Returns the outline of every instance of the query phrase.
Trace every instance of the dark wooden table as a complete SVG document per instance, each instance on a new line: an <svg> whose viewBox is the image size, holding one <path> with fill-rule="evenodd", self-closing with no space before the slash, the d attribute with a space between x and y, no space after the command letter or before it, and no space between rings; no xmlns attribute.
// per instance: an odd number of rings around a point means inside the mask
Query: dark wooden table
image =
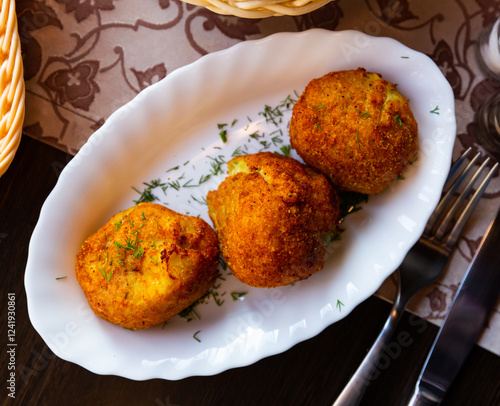
<svg viewBox="0 0 500 406"><path fill-rule="evenodd" d="M375 297L368 299L343 320L327 328L315 338L301 343L284 353L264 359L250 366L231 370L209 377L193 377L177 381L153 380L138 382L119 377L96 375L79 366L59 359L51 352L31 325L27 311L24 275L30 237L38 219L41 206L55 184L62 169L70 160L71 156L24 136L12 166L0 180L0 261L2 273L1 318L0 324L5 348L1 351L2 385L2 405L149 405L153 406L228 405L331 405L377 335L390 309L389 304ZM361 405L399 405L416 374L437 331L436 327L410 314L405 314L396 334L405 339L392 341L386 359L390 360L369 388ZM443 405L500 405L500 358L476 346L460 373ZM8 397L8 365L11 360L7 353L7 313L8 293L15 293L16 309L15 400Z"/></svg>

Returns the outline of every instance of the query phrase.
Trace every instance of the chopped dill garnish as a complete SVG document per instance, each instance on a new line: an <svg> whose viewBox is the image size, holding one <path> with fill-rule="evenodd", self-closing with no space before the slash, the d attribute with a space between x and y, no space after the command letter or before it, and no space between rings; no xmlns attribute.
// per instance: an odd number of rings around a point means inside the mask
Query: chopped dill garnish
<svg viewBox="0 0 500 406"><path fill-rule="evenodd" d="M289 94L284 100L280 102L279 106L281 107L285 107L286 109L290 109L296 103L296 99L293 99ZM299 96L296 91L294 92L297 97L299 97Z"/></svg>
<svg viewBox="0 0 500 406"><path fill-rule="evenodd" d="M432 111L431 109L430 113L437 114L439 115L439 106L436 106Z"/></svg>
<svg viewBox="0 0 500 406"><path fill-rule="evenodd" d="M162 183L160 179L155 179L150 182L151 183L144 182L143 184L147 186L148 188L152 189L157 187L165 185Z"/></svg>
<svg viewBox="0 0 500 406"><path fill-rule="evenodd" d="M64 277L57 277L54 279L58 280L62 280L67 278L67 276L62 276Z"/></svg>
<svg viewBox="0 0 500 406"><path fill-rule="evenodd" d="M198 313L194 310L194 306L198 305L198 302L194 302L192 305L184 309L180 312L178 313L179 317L183 318L188 322L190 322L196 318L196 319L200 319Z"/></svg>
<svg viewBox="0 0 500 406"><path fill-rule="evenodd" d="M272 122L276 127L280 122L281 124L281 119L283 115L281 111L278 106L274 108L271 107L265 104L264 111L258 113L261 115L263 115L267 123Z"/></svg>
<svg viewBox="0 0 500 406"><path fill-rule="evenodd" d="M143 254L144 256L144 251L142 247L139 247L135 253L133 257L134 259L138 259L142 258Z"/></svg>
<svg viewBox="0 0 500 406"><path fill-rule="evenodd" d="M291 149L291 145L290 144L280 147L280 150L282 154L286 156L290 156Z"/></svg>
<svg viewBox="0 0 500 406"><path fill-rule="evenodd" d="M257 132L259 131L255 131L255 132L249 135L249 137L255 139L256 141L259 137L260 138L264 137L264 135L261 135Z"/></svg>
<svg viewBox="0 0 500 406"><path fill-rule="evenodd" d="M195 332L193 336L193 337L196 341L201 342L201 341L197 336L198 333L200 333L200 330L199 330Z"/></svg>
<svg viewBox="0 0 500 406"><path fill-rule="evenodd" d="M207 157L212 160L211 165L211 174L215 176L223 173L221 166L225 163L224 157L221 155L215 158L211 157Z"/></svg>
<svg viewBox="0 0 500 406"><path fill-rule="evenodd" d="M403 123L401 119L400 118L399 114L398 113L395 117L395 119L396 123L400 125L401 126L403 126Z"/></svg>
<svg viewBox="0 0 500 406"><path fill-rule="evenodd" d="M236 150L235 149L231 155L233 157L237 156L242 154L241 146L239 146Z"/></svg>
<svg viewBox="0 0 500 406"><path fill-rule="evenodd" d="M178 180L177 181L171 182L170 181L169 186L173 188L178 191L179 189L180 191L181 186Z"/></svg>
<svg viewBox="0 0 500 406"><path fill-rule="evenodd" d="M210 179L211 175L209 174L205 175L203 175L200 177L199 184L200 184L204 183Z"/></svg>
<svg viewBox="0 0 500 406"><path fill-rule="evenodd" d="M276 145L279 144L283 143L283 141L279 136L275 136L271 138L271 140L274 146L278 146Z"/></svg>
<svg viewBox="0 0 500 406"><path fill-rule="evenodd" d="M224 126L225 127L228 125L224 123L220 124L217 124L218 129L222 131L219 132L219 135L224 143L228 142L227 141L227 130L224 130Z"/></svg>
<svg viewBox="0 0 500 406"><path fill-rule="evenodd" d="M208 207L208 204L206 198L203 196L199 199L195 197L192 195L191 194L191 198L198 203L203 205L207 205Z"/></svg>
<svg viewBox="0 0 500 406"><path fill-rule="evenodd" d="M140 195L139 199L133 201L136 204L146 202L152 202L159 199L152 193L152 190L160 186L165 193L165 189L163 189L166 185L165 183L162 183L160 179L155 179L148 183L146 182L142 183L147 187L141 192L137 188L133 187L131 188L135 191Z"/></svg>
<svg viewBox="0 0 500 406"><path fill-rule="evenodd" d="M228 267L223 257L222 256L221 254L219 257L219 263L221 267L223 270L227 270L228 268Z"/></svg>
<svg viewBox="0 0 500 406"><path fill-rule="evenodd" d="M183 184L182 187L196 187L200 185L192 184L191 183L193 180L194 179L190 179L190 180Z"/></svg>
<svg viewBox="0 0 500 406"><path fill-rule="evenodd" d="M221 285L219 284L215 285L213 285L213 287L209 290L209 294L210 294L217 305L217 306L221 307L224 302L224 300L219 299L220 293L219 295L218 289L219 289Z"/></svg>
<svg viewBox="0 0 500 406"><path fill-rule="evenodd" d="M189 306L177 314L182 318L189 322L195 319L200 319L199 314L195 311L195 307L201 304L205 303L211 299L220 307L225 302L219 298L222 296L224 296L225 292L219 294L219 290L221 287L220 283L212 286L204 295Z"/></svg>
<svg viewBox="0 0 500 406"><path fill-rule="evenodd" d="M368 113L370 112L361 113L361 111L356 107L354 107L357 112L358 110L359 116L360 117L368 118L372 116Z"/></svg>
<svg viewBox="0 0 500 406"><path fill-rule="evenodd" d="M129 238L125 238L125 245L117 241L113 242L118 253L122 255L124 256L118 261L123 261L126 257L128 251L133 251L133 259L141 259L144 254L143 248L139 244L143 241L138 239L139 234L139 230L146 224L142 223L138 228L134 230L131 234L135 236L135 239Z"/></svg>
<svg viewBox="0 0 500 406"><path fill-rule="evenodd" d="M105 269L105 268L108 262L108 256L107 254L107 258L102 268L99 268L99 270L100 272L108 283L110 282L112 275L112 270L110 270L108 274Z"/></svg>
<svg viewBox="0 0 500 406"><path fill-rule="evenodd" d="M228 142L227 141L227 130L223 130L219 132L219 135L223 142L224 143Z"/></svg>
<svg viewBox="0 0 500 406"><path fill-rule="evenodd" d="M339 300L337 300L336 308L337 307L340 313L342 306L344 306L344 304Z"/></svg>
<svg viewBox="0 0 500 406"><path fill-rule="evenodd" d="M231 296L233 300L234 301L241 300L247 293L248 292L231 292Z"/></svg>
<svg viewBox="0 0 500 406"><path fill-rule="evenodd" d="M200 319L200 315L196 312L194 308L199 305L206 302L209 298L210 293L208 292L201 297L190 305L178 313L179 317L183 318L188 322L190 322L195 319Z"/></svg>
<svg viewBox="0 0 500 406"><path fill-rule="evenodd" d="M141 192L137 189L133 187L133 191L134 190L141 195L140 196L139 199L133 201L135 202L136 204L144 202L152 202L159 199L150 191L152 190L147 189L142 192Z"/></svg>

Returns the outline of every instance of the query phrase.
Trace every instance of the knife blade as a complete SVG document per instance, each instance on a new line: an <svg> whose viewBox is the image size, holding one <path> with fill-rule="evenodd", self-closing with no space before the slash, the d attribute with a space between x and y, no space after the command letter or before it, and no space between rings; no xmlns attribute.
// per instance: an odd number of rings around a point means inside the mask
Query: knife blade
<svg viewBox="0 0 500 406"><path fill-rule="evenodd" d="M489 314L495 304L500 292L500 267L498 263L500 244L500 209L489 226L458 290L450 310L435 339L417 382L414 393L408 405L414 406L427 405L439 405L467 357L474 346L487 322Z"/></svg>

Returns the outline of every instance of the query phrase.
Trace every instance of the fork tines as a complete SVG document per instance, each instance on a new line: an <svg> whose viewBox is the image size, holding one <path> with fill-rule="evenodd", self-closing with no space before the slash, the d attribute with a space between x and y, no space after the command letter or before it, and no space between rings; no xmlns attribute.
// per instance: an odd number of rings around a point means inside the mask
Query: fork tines
<svg viewBox="0 0 500 406"><path fill-rule="evenodd" d="M444 188L444 194L435 210L431 216L427 224L423 235L437 241L443 248L450 250L454 246L498 167L498 163L495 163L483 178L481 182L476 188L475 192L472 193L474 186L481 178L484 171L490 162L490 158L486 158L476 171L472 171L481 155L480 151L473 157L464 169L460 172L461 168L472 149L468 148L454 164L451 168L446 182ZM468 179L466 183L463 182Z"/></svg>

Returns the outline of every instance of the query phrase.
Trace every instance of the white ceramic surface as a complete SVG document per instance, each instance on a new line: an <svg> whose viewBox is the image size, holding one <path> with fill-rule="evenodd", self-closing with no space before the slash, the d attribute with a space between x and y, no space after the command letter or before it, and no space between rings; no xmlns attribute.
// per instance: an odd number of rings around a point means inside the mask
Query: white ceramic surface
<svg viewBox="0 0 500 406"><path fill-rule="evenodd" d="M31 240L25 278L29 315L33 325L55 354L99 374L113 374L137 380L160 378L175 380L190 376L215 374L230 368L248 365L264 357L282 352L299 342L315 336L326 327L344 317L357 305L375 292L384 280L395 270L418 237L437 202L449 168L455 136L454 98L451 88L438 68L428 57L406 47L392 39L371 37L355 31L334 32L311 30L303 33L280 33L261 40L241 43L227 50L207 55L196 62L171 73L165 79L141 92L135 99L115 112L89 140L63 171L56 186L45 202ZM397 181L381 194L370 198L360 211L347 217L341 240L331 246L325 269L303 282L276 289L255 289L242 284L232 275L226 277L218 291L225 303L218 307L213 300L196 308L201 318L188 322L178 316L162 326L142 331L130 331L101 320L93 314L75 278L74 263L76 253L83 240L117 212L132 205L138 195L131 187L143 189L142 183L158 178L166 183L197 184L201 176L210 172L215 157L220 156L227 160L238 147L252 153L263 147L266 140L274 151L289 143L287 126L290 110L278 125L266 122L260 113L265 105L275 106L288 95L300 94L310 80L333 70L354 69L359 67L378 72L395 84L408 99L419 125L420 157L406 172L404 181ZM166 188L166 194L159 187L153 191L160 201L175 210L201 216L211 224L202 201L208 190L215 189L224 176L218 175L197 187ZM228 142L223 144L217 126L227 122ZM240 300L233 301L230 292L247 292ZM261 139L248 138L253 131L267 134ZM281 136L282 144L270 145L277 135ZM166 172L177 165L180 169Z"/></svg>

